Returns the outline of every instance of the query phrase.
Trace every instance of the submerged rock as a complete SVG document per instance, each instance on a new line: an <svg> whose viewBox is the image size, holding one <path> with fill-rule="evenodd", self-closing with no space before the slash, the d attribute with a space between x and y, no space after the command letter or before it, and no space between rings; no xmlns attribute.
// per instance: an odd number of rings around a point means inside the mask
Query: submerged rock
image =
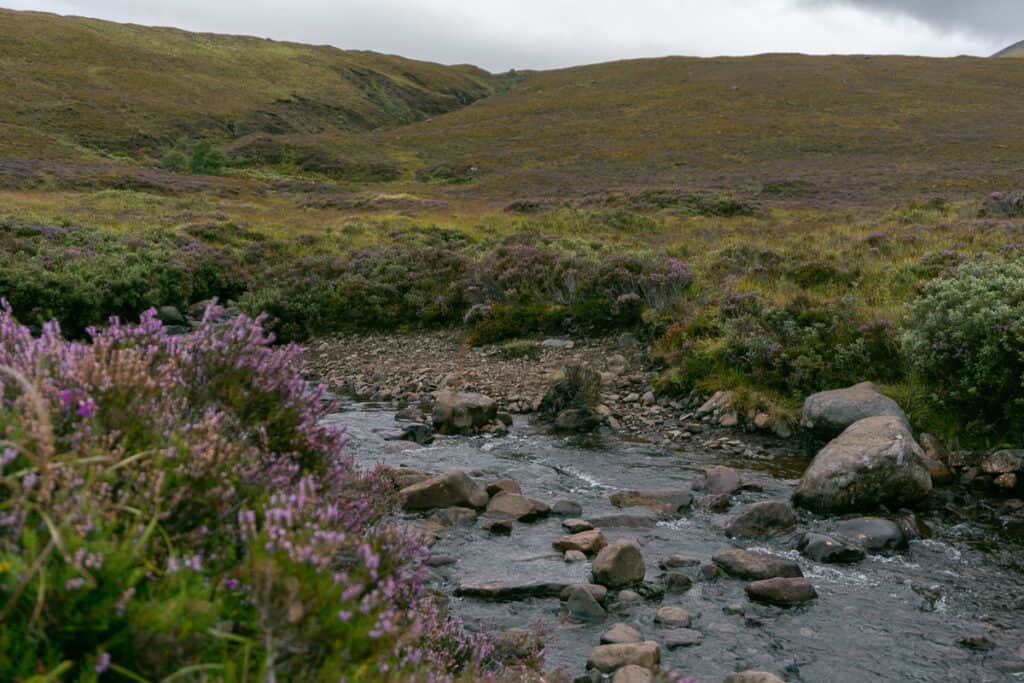
<svg viewBox="0 0 1024 683"><path fill-rule="evenodd" d="M793 498L797 505L822 513L840 513L872 510L883 504L898 507L913 504L928 496L933 487L922 449L915 441L904 421L895 417L867 417L852 425L819 452L802 478Z"/></svg>
<svg viewBox="0 0 1024 683"><path fill-rule="evenodd" d="M649 507L665 514L675 514L690 507L693 499L690 490L650 490L648 491L626 491L614 493L609 496L610 501L618 508L641 507Z"/></svg>
<svg viewBox="0 0 1024 683"><path fill-rule="evenodd" d="M620 623L614 625L606 632L601 637L601 644L613 644L638 643L643 641L641 633L636 629L626 624Z"/></svg>
<svg viewBox="0 0 1024 683"><path fill-rule="evenodd" d="M898 524L886 519L871 517L844 520L838 524L835 532L837 536L853 543L867 551L872 552L888 551L901 549L907 547L907 538Z"/></svg>
<svg viewBox="0 0 1024 683"><path fill-rule="evenodd" d="M877 386L870 382L865 382L848 388L822 392L812 395L805 400L801 416L801 426L811 431L822 440L828 440L837 436L850 426L865 418L885 416L897 419L909 428L909 421L904 411L895 401L883 394Z"/></svg>
<svg viewBox="0 0 1024 683"><path fill-rule="evenodd" d="M467 582L460 583L455 592L456 596L473 597L487 600L506 601L514 601L531 598L542 597L558 597L568 587L573 584L565 582L534 582L497 581L481 583Z"/></svg>
<svg viewBox="0 0 1024 683"><path fill-rule="evenodd" d="M681 607L673 606L666 606L658 609L655 618L655 623L668 628L686 628L690 626L692 620L691 616L687 610Z"/></svg>
<svg viewBox="0 0 1024 683"><path fill-rule="evenodd" d="M601 645L593 649L586 664L588 669L595 669L605 674L609 674L629 665L635 665L648 670L656 670L660 663L660 647L657 642L649 641L638 643L629 643Z"/></svg>
<svg viewBox="0 0 1024 683"><path fill-rule="evenodd" d="M690 647L700 644L704 638L703 634L699 631L687 628L671 630L662 634L662 639L666 647L671 650L683 647Z"/></svg>
<svg viewBox="0 0 1024 683"><path fill-rule="evenodd" d="M817 562L828 564L848 564L857 562L865 558L865 549L828 535L813 533L808 533L803 538L798 546L798 550L806 557Z"/></svg>

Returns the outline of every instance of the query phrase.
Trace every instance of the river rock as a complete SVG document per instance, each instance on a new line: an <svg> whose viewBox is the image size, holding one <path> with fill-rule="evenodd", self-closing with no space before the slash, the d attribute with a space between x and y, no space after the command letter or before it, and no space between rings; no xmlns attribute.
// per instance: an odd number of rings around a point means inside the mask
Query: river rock
<svg viewBox="0 0 1024 683"><path fill-rule="evenodd" d="M494 496L487 505L487 512L496 515L503 515L522 522L530 522L547 516L550 512L550 508L541 501L527 498L519 494L502 492Z"/></svg>
<svg viewBox="0 0 1024 683"><path fill-rule="evenodd" d="M682 607L672 606L665 606L658 609L655 616L655 623L668 628L688 628L691 624L692 618L688 611Z"/></svg>
<svg viewBox="0 0 1024 683"><path fill-rule="evenodd" d="M601 426L603 420L594 412L585 408L567 408L560 411L557 415L554 421L554 429L560 432L581 433L586 433L593 432Z"/></svg>
<svg viewBox="0 0 1024 683"><path fill-rule="evenodd" d="M620 539L600 551L593 563L592 570L595 583L611 588L620 588L630 586L642 582L647 572L639 545L635 540Z"/></svg>
<svg viewBox="0 0 1024 683"><path fill-rule="evenodd" d="M740 579L754 581L775 578L790 578L804 576L798 564L794 561L772 555L756 553L740 549L730 549L716 553L711 560L728 575Z"/></svg>
<svg viewBox="0 0 1024 683"><path fill-rule="evenodd" d="M571 590L577 587L581 587L590 593L599 604L604 605L607 599L608 593L608 589L603 586L595 584L584 583L582 584L572 584L563 589L559 596L562 601L568 600Z"/></svg>
<svg viewBox="0 0 1024 683"><path fill-rule="evenodd" d="M829 564L850 564L865 559L865 549L828 535L813 533L809 533L804 535L797 548L803 556L820 563Z"/></svg>
<svg viewBox="0 0 1024 683"><path fill-rule="evenodd" d="M518 494L523 494L520 485L515 481L509 478L503 478L487 483L486 490L489 496L494 496L502 492Z"/></svg>
<svg viewBox="0 0 1024 683"><path fill-rule="evenodd" d="M409 468L400 467L391 469L387 471L395 486L398 490L402 490L411 486L431 479L433 475Z"/></svg>
<svg viewBox="0 0 1024 683"><path fill-rule="evenodd" d="M703 634L699 631L687 628L682 628L669 631L662 634L662 639L666 647L671 650L683 647L690 647L700 644L704 638Z"/></svg>
<svg viewBox="0 0 1024 683"><path fill-rule="evenodd" d="M741 489L742 483L740 475L735 469L724 466L718 466L707 469L702 479L695 483L694 488L701 490L710 495L732 495Z"/></svg>
<svg viewBox="0 0 1024 683"><path fill-rule="evenodd" d="M566 606L571 616L578 621L603 621L607 615L605 611L590 592L582 584L568 587L568 596L566 600Z"/></svg>
<svg viewBox="0 0 1024 683"><path fill-rule="evenodd" d="M904 421L896 417L882 416L863 419L848 428L820 451L804 474L793 497L796 504L821 513L841 513L873 510L880 505L899 507L912 504L928 496L933 487L921 447L915 441Z"/></svg>
<svg viewBox="0 0 1024 683"><path fill-rule="evenodd" d="M653 529L662 518L652 511L650 514L617 514L594 517L588 520L593 526L601 528L638 529Z"/></svg>
<svg viewBox="0 0 1024 683"><path fill-rule="evenodd" d="M824 440L832 439L857 422L870 417L889 417L897 419L909 430L909 421L904 411L895 401L883 394L877 386L870 382L865 382L848 388L822 392L812 395L805 400L801 416L801 427L812 431L820 438Z"/></svg>
<svg viewBox="0 0 1024 683"><path fill-rule="evenodd" d="M476 511L472 509L463 507L451 507L438 510L431 515L430 518L449 528L454 527L471 526L476 523L478 515Z"/></svg>
<svg viewBox="0 0 1024 683"><path fill-rule="evenodd" d="M870 517L845 520L836 525L835 534L841 538L851 542L869 552L891 551L907 547L907 538L897 523L886 519Z"/></svg>
<svg viewBox="0 0 1024 683"><path fill-rule="evenodd" d="M775 534L791 530L797 526L798 519L792 507L786 501L764 501L749 505L741 510L728 521L725 530L726 536L741 538L765 538Z"/></svg>
<svg viewBox="0 0 1024 683"><path fill-rule="evenodd" d="M617 623L601 636L601 644L614 644L637 643L643 641L641 633L636 629L626 624L621 623Z"/></svg>
<svg viewBox="0 0 1024 683"><path fill-rule="evenodd" d="M805 578L776 578L752 582L746 586L745 591L751 600L781 607L790 607L800 605L811 601L817 598L817 593L812 584Z"/></svg>
<svg viewBox="0 0 1024 683"><path fill-rule="evenodd" d="M507 518L500 518L496 519L489 519L483 523L482 528L492 534L498 536L511 536L514 528L514 520Z"/></svg>
<svg viewBox="0 0 1024 683"><path fill-rule="evenodd" d="M649 641L638 643L629 643L601 645L593 649L587 661L587 669L595 669L607 675L629 665L635 665L650 670L656 670L660 663L660 647L657 642Z"/></svg>
<svg viewBox="0 0 1024 683"><path fill-rule="evenodd" d="M401 490L400 495L404 502L405 509L410 511L425 510L457 506L478 509L486 507L489 499L482 485L471 478L463 470L453 470L446 473L409 486Z"/></svg>
<svg viewBox="0 0 1024 683"><path fill-rule="evenodd" d="M786 683L783 679L771 673L756 671L745 671L732 674L725 679L723 683Z"/></svg>
<svg viewBox="0 0 1024 683"><path fill-rule="evenodd" d="M575 563L586 562L587 558L586 555L579 551L575 550L569 550L564 553L564 561L568 563Z"/></svg>
<svg viewBox="0 0 1024 683"><path fill-rule="evenodd" d="M418 405L409 405L396 412L395 417L395 421L400 421L423 422L425 419L425 415Z"/></svg>
<svg viewBox="0 0 1024 683"><path fill-rule="evenodd" d="M455 595L460 596L499 601L515 601L530 598L538 598L557 597L572 584L564 582L525 581L521 582L514 581L474 582L464 581L455 589Z"/></svg>
<svg viewBox="0 0 1024 683"><path fill-rule="evenodd" d="M1004 450L998 451L987 456L982 460L981 469L984 473L995 475L999 475L1024 472L1024 449L1016 449L1014 450Z"/></svg>
<svg viewBox="0 0 1024 683"><path fill-rule="evenodd" d="M544 649L544 644L539 634L534 630L523 628L511 628L498 635L494 641L494 655L500 661L510 663L528 661L537 657Z"/></svg>
<svg viewBox="0 0 1024 683"><path fill-rule="evenodd" d="M587 555L592 555L600 551L607 546L607 541L601 531L596 529L558 538L553 544L554 548L563 552L570 550L577 550Z"/></svg>
<svg viewBox="0 0 1024 683"><path fill-rule="evenodd" d="M673 555L660 561L659 566L662 570L666 570L690 567L695 567L701 565L701 560L693 557L682 555Z"/></svg>
<svg viewBox="0 0 1024 683"><path fill-rule="evenodd" d="M666 514L676 514L681 511L689 508L692 504L692 493L688 490L651 490L649 491L625 491L612 494L608 497L614 506L621 508L636 507L649 507Z"/></svg>
<svg viewBox="0 0 1024 683"><path fill-rule="evenodd" d="M421 445L430 445L434 440L433 430L428 424L422 423L410 423L402 426L401 431L388 440L412 442Z"/></svg>
<svg viewBox="0 0 1024 683"><path fill-rule="evenodd" d="M922 433L918 440L924 453L926 464L934 486L947 485L953 482L953 473L947 465L948 455L937 437L929 433Z"/></svg>
<svg viewBox="0 0 1024 683"><path fill-rule="evenodd" d="M563 528L564 528L572 534L576 534L595 529L594 528L593 524L585 520L573 518L565 519L562 523Z"/></svg>
<svg viewBox="0 0 1024 683"><path fill-rule="evenodd" d="M432 416L434 428L442 434L474 434L484 427L495 421L497 416L497 403L489 397L478 393L460 393L449 391L435 392L435 402Z"/></svg>
<svg viewBox="0 0 1024 683"><path fill-rule="evenodd" d="M693 586L693 581L690 577L683 573L678 571L670 571L664 577L665 590L670 593L684 593L690 590Z"/></svg>
<svg viewBox="0 0 1024 683"><path fill-rule="evenodd" d="M616 671L610 683L650 683L652 680L652 674L650 670L633 664L624 667Z"/></svg>
<svg viewBox="0 0 1024 683"><path fill-rule="evenodd" d="M578 503L574 501L566 499L560 499L555 502L552 508L552 513L557 516L564 517L580 517L582 514L582 506Z"/></svg>

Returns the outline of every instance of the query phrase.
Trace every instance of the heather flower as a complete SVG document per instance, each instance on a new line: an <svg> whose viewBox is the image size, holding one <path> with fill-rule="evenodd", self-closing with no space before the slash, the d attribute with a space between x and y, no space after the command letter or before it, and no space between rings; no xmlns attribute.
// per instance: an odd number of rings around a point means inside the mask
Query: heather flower
<svg viewBox="0 0 1024 683"><path fill-rule="evenodd" d="M107 652L103 652L99 657L94 668L96 674L100 675L106 672L109 668L111 661L111 655Z"/></svg>

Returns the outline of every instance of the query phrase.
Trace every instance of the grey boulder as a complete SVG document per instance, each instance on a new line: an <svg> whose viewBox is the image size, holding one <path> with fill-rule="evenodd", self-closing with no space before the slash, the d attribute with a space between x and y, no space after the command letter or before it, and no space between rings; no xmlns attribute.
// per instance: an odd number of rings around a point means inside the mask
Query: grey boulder
<svg viewBox="0 0 1024 683"><path fill-rule="evenodd" d="M801 426L811 431L822 440L831 439L843 432L849 426L865 418L883 416L897 418L909 427L909 421L904 411L894 400L884 395L878 387L870 382L864 382L851 387L823 392L812 395L805 400L801 416Z"/></svg>

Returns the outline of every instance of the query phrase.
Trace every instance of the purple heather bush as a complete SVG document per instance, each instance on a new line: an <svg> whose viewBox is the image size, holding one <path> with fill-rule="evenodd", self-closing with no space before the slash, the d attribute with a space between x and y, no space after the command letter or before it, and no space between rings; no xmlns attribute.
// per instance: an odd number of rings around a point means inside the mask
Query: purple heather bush
<svg viewBox="0 0 1024 683"><path fill-rule="evenodd" d="M498 669L488 637L468 633L459 622L447 618L424 586L423 542L389 523L397 501L385 470L360 471L344 453L342 433L319 423L327 406L320 391L301 380L300 350L293 346L273 346L261 319L242 317L218 323L219 311L211 307L203 326L188 336L170 336L150 310L137 325L112 320L108 328L90 330L91 343L67 341L53 322L36 335L17 321L4 301L0 321L0 680L27 680L42 674L49 680L157 680L173 674L207 674L221 681L447 680L453 677L485 678Z"/></svg>

